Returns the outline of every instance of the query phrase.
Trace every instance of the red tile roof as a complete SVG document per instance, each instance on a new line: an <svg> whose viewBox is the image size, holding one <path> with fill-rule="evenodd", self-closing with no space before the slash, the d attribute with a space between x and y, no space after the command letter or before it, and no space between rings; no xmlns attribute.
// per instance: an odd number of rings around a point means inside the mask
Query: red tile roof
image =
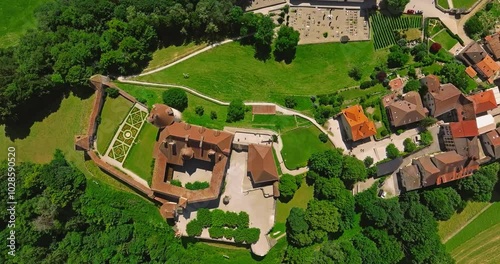
<svg viewBox="0 0 500 264"><path fill-rule="evenodd" d="M272 115L276 114L276 106L274 105L253 105L252 108L252 114L260 114L264 115L268 114L272 114Z"/></svg>
<svg viewBox="0 0 500 264"><path fill-rule="evenodd" d="M486 36L485 39L488 49L492 52L495 59L499 60L500 58L500 32L499 34L498 32L494 34L489 36Z"/></svg>
<svg viewBox="0 0 500 264"><path fill-rule="evenodd" d="M477 123L475 119L471 120L465 120L458 122L453 122L449 124L451 129L452 135L455 138L469 137L478 136L479 132L477 127Z"/></svg>
<svg viewBox="0 0 500 264"><path fill-rule="evenodd" d="M476 66L482 73L486 78L489 78L493 76L497 72L500 70L500 67L488 54L484 59L476 64Z"/></svg>
<svg viewBox="0 0 500 264"><path fill-rule="evenodd" d="M468 66L465 70L465 71L469 77L473 78L477 76L477 72L470 66Z"/></svg>
<svg viewBox="0 0 500 264"><path fill-rule="evenodd" d="M403 82L401 78L397 78L392 80L389 82L389 87L391 87L391 90L399 91L400 90L403 88Z"/></svg>
<svg viewBox="0 0 500 264"><path fill-rule="evenodd" d="M352 140L355 141L369 137L377 133L374 122L369 120L367 116L365 115L361 106L359 105L355 105L350 107L343 110L342 111L343 114L348 123L351 128L352 134Z"/></svg>
<svg viewBox="0 0 500 264"><path fill-rule="evenodd" d="M250 144L248 148L248 164L247 169L251 176L254 183L261 183L280 180L279 178L273 153L271 146L267 146L254 144Z"/></svg>
<svg viewBox="0 0 500 264"><path fill-rule="evenodd" d="M466 97L470 100L473 101L476 114L484 112L486 112L489 110L495 109L497 106L497 104L494 93L491 89L487 91L483 92L473 95Z"/></svg>

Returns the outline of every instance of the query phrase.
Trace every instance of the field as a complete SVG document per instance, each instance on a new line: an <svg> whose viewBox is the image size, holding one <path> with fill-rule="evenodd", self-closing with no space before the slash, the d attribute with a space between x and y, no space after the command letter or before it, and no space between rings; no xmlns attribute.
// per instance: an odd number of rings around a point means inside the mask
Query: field
<svg viewBox="0 0 500 264"><path fill-rule="evenodd" d="M444 30L431 38L435 41L434 42L440 43L444 49L449 50L456 44L459 42L451 36L446 30Z"/></svg>
<svg viewBox="0 0 500 264"><path fill-rule="evenodd" d="M152 173L152 169L153 153L154 145L156 141L156 137L158 132L158 128L148 123L143 125L138 137L134 143L123 165L126 168L137 174L139 176L147 181L151 185Z"/></svg>
<svg viewBox="0 0 500 264"><path fill-rule="evenodd" d="M479 0L452 0L454 8L463 9L467 10L468 9L474 5L474 3L478 1Z"/></svg>
<svg viewBox="0 0 500 264"><path fill-rule="evenodd" d="M294 207L305 208L307 207L307 203L313 198L314 189L313 185L309 186L304 179L303 183L302 183L300 188L296 191L292 199L288 203L284 203L278 200L276 204L276 216L275 223L286 223L286 219L287 219L291 209Z"/></svg>
<svg viewBox="0 0 500 264"><path fill-rule="evenodd" d="M241 99L247 101L263 101L274 102L284 105L284 96L291 95L307 97L313 95L330 93L342 88L358 85L358 82L348 77L348 70L355 65L360 67L363 73L363 79L368 79L375 66L385 59L387 51L374 51L372 42L360 42L347 44L335 43L308 45L301 45L297 47L296 58L291 64L280 63L273 60L261 61L254 58L254 49L250 46L244 46L234 42L217 47L162 71L149 75L136 78L142 81L184 85L192 88L202 93L221 100L228 101L235 99ZM189 73L189 78L185 79L183 73ZM304 101L304 105L309 104Z"/></svg>
<svg viewBox="0 0 500 264"><path fill-rule="evenodd" d="M0 48L12 46L17 44L21 35L27 31L28 29L35 28L36 24L34 15L33 13L36 8L47 0L7 0L3 1L0 10Z"/></svg>
<svg viewBox="0 0 500 264"><path fill-rule="evenodd" d="M427 27L428 37L432 37L444 28L441 21L438 19L429 19L429 22Z"/></svg>
<svg viewBox="0 0 500 264"><path fill-rule="evenodd" d="M324 143L319 140L318 135L321 133L319 129L312 125L305 127L300 127L282 134L281 136L283 143L282 155L284 160L285 166L290 169L294 169L306 166L309 157L314 153L334 148L330 141Z"/></svg>
<svg viewBox="0 0 500 264"><path fill-rule="evenodd" d="M193 42L177 46L174 45L159 49L154 52L152 60L149 63L147 67L142 71L145 72L158 68L162 66L167 65L173 62L190 54L206 47L207 45L206 43L196 44Z"/></svg>
<svg viewBox="0 0 500 264"><path fill-rule="evenodd" d="M500 249L500 225L499 221L500 217L500 202L496 202L491 206L451 239L445 244L447 250L458 263L500 263L500 254L497 253Z"/></svg>
<svg viewBox="0 0 500 264"><path fill-rule="evenodd" d="M479 213L483 208L489 204L485 202L469 202L465 208L461 213L455 213L449 220L445 221L438 221L438 233L442 241L446 242L450 236L462 227L468 221L473 217Z"/></svg>
<svg viewBox="0 0 500 264"><path fill-rule="evenodd" d="M398 17L391 17L380 14L382 13L377 13L371 17L371 24L373 31L373 35L374 45L375 49L381 49L396 44L397 40L395 36L394 31L399 30L406 30L411 28L415 28L420 29L422 26L422 16L418 15L405 15Z"/></svg>
<svg viewBox="0 0 500 264"><path fill-rule="evenodd" d="M450 7L448 1L449 0L437 0L437 4L445 9L449 9Z"/></svg>
<svg viewBox="0 0 500 264"><path fill-rule="evenodd" d="M118 128L128 113L133 104L131 102L120 96L114 99L107 97L102 110L101 115L101 120L97 130L97 149L101 155L104 155L114 136Z"/></svg>

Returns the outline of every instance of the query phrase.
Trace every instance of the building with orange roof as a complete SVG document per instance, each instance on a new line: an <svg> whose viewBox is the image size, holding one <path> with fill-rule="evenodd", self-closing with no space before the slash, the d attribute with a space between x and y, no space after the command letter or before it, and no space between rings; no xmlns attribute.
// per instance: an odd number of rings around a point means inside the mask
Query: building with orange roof
<svg viewBox="0 0 500 264"><path fill-rule="evenodd" d="M400 78L396 78L388 82L390 83L388 84L392 91L400 92L403 88L403 80Z"/></svg>
<svg viewBox="0 0 500 264"><path fill-rule="evenodd" d="M468 66L465 70L465 71L470 78L475 78L477 76L477 72L471 67L473 66Z"/></svg>
<svg viewBox="0 0 500 264"><path fill-rule="evenodd" d="M486 55L484 59L479 62L475 65L476 71L477 71L483 75L486 79L490 79L492 77L500 70L500 66L488 55Z"/></svg>
<svg viewBox="0 0 500 264"><path fill-rule="evenodd" d="M360 105L355 105L342 110L341 121L345 130L348 140L356 141L367 138L371 137L377 133L374 122L368 119Z"/></svg>
<svg viewBox="0 0 500 264"><path fill-rule="evenodd" d="M476 114L487 112L487 111L495 109L497 106L497 102L493 90L488 90L483 92L468 96L467 98L472 101L473 101Z"/></svg>
<svg viewBox="0 0 500 264"><path fill-rule="evenodd" d="M488 51L492 54L495 59L496 60L500 60L500 32L497 32L497 33L485 37L486 47Z"/></svg>

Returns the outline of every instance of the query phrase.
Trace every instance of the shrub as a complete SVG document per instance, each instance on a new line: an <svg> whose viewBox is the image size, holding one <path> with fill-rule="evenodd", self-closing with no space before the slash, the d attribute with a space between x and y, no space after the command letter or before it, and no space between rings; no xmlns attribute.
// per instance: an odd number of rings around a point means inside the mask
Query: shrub
<svg viewBox="0 0 500 264"><path fill-rule="evenodd" d="M441 44L440 44L436 42L437 43L433 43L430 48L430 52L434 53L435 54L442 48Z"/></svg>
<svg viewBox="0 0 500 264"><path fill-rule="evenodd" d="M297 104L296 100L295 98L291 96L287 96L286 98L285 96L285 106L288 108L294 108Z"/></svg>
<svg viewBox="0 0 500 264"><path fill-rule="evenodd" d="M368 168L369 167L373 164L374 161L372 157L371 156L367 156L363 161L364 165Z"/></svg>
<svg viewBox="0 0 500 264"><path fill-rule="evenodd" d="M196 219L194 219L187 224L186 229L187 234L192 237L195 236L200 236L202 232L202 226L198 220Z"/></svg>
<svg viewBox="0 0 500 264"><path fill-rule="evenodd" d="M371 80L369 81L365 81L360 84L360 89L365 89L373 86L377 84L379 82L376 80Z"/></svg>
<svg viewBox="0 0 500 264"><path fill-rule="evenodd" d="M379 82L383 82L387 77L387 73L384 71L380 71L376 74L376 78Z"/></svg>
<svg viewBox="0 0 500 264"><path fill-rule="evenodd" d="M191 190L198 190L205 189L209 187L209 183L204 181L205 182L194 181L196 182L190 183L186 183L185 188Z"/></svg>
<svg viewBox="0 0 500 264"><path fill-rule="evenodd" d="M108 96L112 98L117 98L119 95L119 90L115 88L108 87L105 91Z"/></svg>
<svg viewBox="0 0 500 264"><path fill-rule="evenodd" d="M280 25L283 24L284 20L284 18L280 16L281 17L278 17L277 21Z"/></svg>
<svg viewBox="0 0 500 264"><path fill-rule="evenodd" d="M233 237L234 230L232 229L226 228L221 229L223 230L224 236L227 239L232 239Z"/></svg>
<svg viewBox="0 0 500 264"><path fill-rule="evenodd" d="M182 112L183 111L188 107L188 100L187 95L185 91L179 88L173 88L167 90L163 92L162 97L165 104L178 110Z"/></svg>
<svg viewBox="0 0 500 264"><path fill-rule="evenodd" d="M357 67L354 67L350 69L348 73L349 77L350 77L357 81L361 80L362 74L361 69Z"/></svg>
<svg viewBox="0 0 500 264"><path fill-rule="evenodd" d="M201 226L206 227L210 227L212 224L212 219L211 212L206 208L200 208L197 212L197 218L196 218L199 222Z"/></svg>
<svg viewBox="0 0 500 264"><path fill-rule="evenodd" d="M272 141L276 143L277 141L278 143L278 136L275 134L273 134L272 137Z"/></svg>
<svg viewBox="0 0 500 264"><path fill-rule="evenodd" d="M294 193L295 193L298 188L295 178L292 175L288 174L284 174L280 179L279 189L280 193L280 198L284 201L288 201L293 198Z"/></svg>
<svg viewBox="0 0 500 264"><path fill-rule="evenodd" d="M303 181L304 177L303 175L296 175L295 177L295 181L298 187L299 188L300 188Z"/></svg>
<svg viewBox="0 0 500 264"><path fill-rule="evenodd" d="M237 227L240 228L248 228L249 224L249 216L247 212L241 211L240 213L239 211L238 218Z"/></svg>
<svg viewBox="0 0 500 264"><path fill-rule="evenodd" d="M211 111L210 116L210 117L212 120L216 120L217 118L218 117L216 112L215 111Z"/></svg>
<svg viewBox="0 0 500 264"><path fill-rule="evenodd" d="M203 116L204 112L204 107L202 106L196 106L195 109L195 113L199 116Z"/></svg>
<svg viewBox="0 0 500 264"><path fill-rule="evenodd" d="M283 7L283 11L287 14L289 13L289 8L291 7L287 4Z"/></svg>
<svg viewBox="0 0 500 264"><path fill-rule="evenodd" d="M327 38L328 36L328 32L324 32L323 35L324 38Z"/></svg>
<svg viewBox="0 0 500 264"><path fill-rule="evenodd" d="M318 136L319 140L324 143L326 143L328 140L328 135L324 133L320 133Z"/></svg>
<svg viewBox="0 0 500 264"><path fill-rule="evenodd" d="M225 224L224 226L232 228L234 228L238 227L239 218L237 213L228 211L225 215Z"/></svg>
<svg viewBox="0 0 500 264"><path fill-rule="evenodd" d="M403 143L404 147L404 151L408 153L411 153L416 150L417 147L415 143L410 138L406 138Z"/></svg>
<svg viewBox="0 0 500 264"><path fill-rule="evenodd" d="M182 187L182 183L178 180L172 179L170 182L170 184L175 186Z"/></svg>
<svg viewBox="0 0 500 264"><path fill-rule="evenodd" d="M258 241L260 233L260 229L256 228L248 228L246 229L236 229L234 232L234 239L236 243L241 243L246 242L244 243L252 244Z"/></svg>
<svg viewBox="0 0 500 264"><path fill-rule="evenodd" d="M374 114L373 117L374 120L377 121L381 121L381 118L379 114Z"/></svg>
<svg viewBox="0 0 500 264"><path fill-rule="evenodd" d="M433 141L433 137L432 135L429 131L425 131L420 134L421 138L421 144L425 146L431 145Z"/></svg>
<svg viewBox="0 0 500 264"><path fill-rule="evenodd" d="M392 159L393 159L397 158L401 156L399 149L392 143L388 145L387 144L386 151L387 158Z"/></svg>
<svg viewBox="0 0 500 264"><path fill-rule="evenodd" d="M212 227L208 229L209 235L211 238L218 239L223 237L225 232L224 233L224 228L218 227Z"/></svg>
<svg viewBox="0 0 500 264"><path fill-rule="evenodd" d="M403 133L405 131L402 129L398 129L396 132L397 135L399 135Z"/></svg>
<svg viewBox="0 0 500 264"><path fill-rule="evenodd" d="M411 92L409 91L414 91L418 92L420 90L421 86L420 82L418 80L414 79L410 79L406 84L403 89L403 92L406 93Z"/></svg>
<svg viewBox="0 0 500 264"><path fill-rule="evenodd" d="M385 129L383 129L380 133L382 137L384 137L388 135L388 131Z"/></svg>
<svg viewBox="0 0 500 264"><path fill-rule="evenodd" d="M225 226L225 212L219 209L216 209L212 211L211 212L212 226L215 227L221 227Z"/></svg>
<svg viewBox="0 0 500 264"><path fill-rule="evenodd" d="M242 100L232 100L228 108L228 112L226 121L229 123L235 122L244 119L245 113L245 106Z"/></svg>

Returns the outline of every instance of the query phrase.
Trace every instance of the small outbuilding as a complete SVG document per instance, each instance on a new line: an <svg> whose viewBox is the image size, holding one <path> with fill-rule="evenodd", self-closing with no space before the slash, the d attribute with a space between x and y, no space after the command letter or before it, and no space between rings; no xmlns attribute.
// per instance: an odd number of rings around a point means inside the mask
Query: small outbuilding
<svg viewBox="0 0 500 264"><path fill-rule="evenodd" d="M398 158L385 162L381 163L377 165L377 177L382 177L382 176L391 174L395 171L401 166L403 162L403 158L402 157L398 157Z"/></svg>

